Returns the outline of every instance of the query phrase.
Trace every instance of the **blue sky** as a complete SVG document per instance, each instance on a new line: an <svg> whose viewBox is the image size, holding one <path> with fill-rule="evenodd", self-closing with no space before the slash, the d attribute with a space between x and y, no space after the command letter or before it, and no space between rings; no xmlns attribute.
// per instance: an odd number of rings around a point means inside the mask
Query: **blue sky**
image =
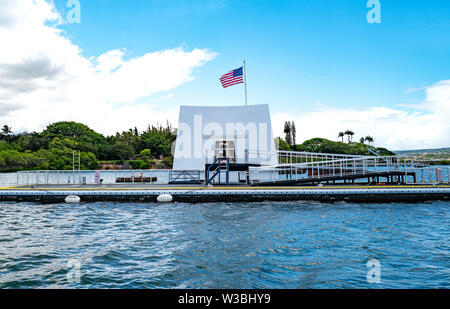
<svg viewBox="0 0 450 309"><path fill-rule="evenodd" d="M339 107L363 107L380 105L391 107L401 104L418 104L423 98L425 93L407 90L428 86L438 81L448 78L450 63L450 1L421 1L389 0L381 1L382 24L369 24L365 18L369 11L364 0L333 1L329 0L303 1L228 1L224 0L198 1L174 0L140 1L86 0L81 2L81 24L70 24L64 27L71 39L82 48L85 56L98 56L106 50L125 47L127 57L141 56L147 52L182 46L186 48L207 48L219 54L217 58L200 69L193 82L185 85L176 90L177 97L170 103L175 105L183 102L203 104L224 104L242 101L242 90L240 86L224 90L220 88L218 81L220 75L241 65L242 59L246 59L248 66L248 89L250 103L269 103L273 112L289 109L310 110L317 101ZM66 1L56 1L57 6L63 11Z"/></svg>
<svg viewBox="0 0 450 309"><path fill-rule="evenodd" d="M450 126L446 124L450 105L449 99L450 35L450 1L381 0L381 24L369 24L366 17L371 8L366 8L367 0L311 0L307 1L231 0L81 0L81 23L59 23L51 28L63 30L54 40L45 36L45 41L33 47L27 46L30 55L44 54L59 55L67 52L66 61L54 61L53 67L70 67L70 63L86 62L93 68L102 56L123 65L132 63L137 59L148 59L160 52L181 49L186 57L195 50L204 51L197 62L193 61L182 70L186 76L177 81L132 98L127 94L123 102L116 102L106 109L145 105L154 107L154 116L148 118L148 122L166 118L175 123L178 105L237 105L245 103L242 85L222 89L218 80L221 75L242 65L243 58L247 61L249 104L270 104L275 135L280 135L284 120L295 120L300 128L299 142L318 135L335 140L339 130L353 129L360 136L373 135L378 145L396 149L442 147L450 146ZM135 76L137 82L173 72L162 67L147 65ZM85 122L104 133L123 128L116 123L99 125L92 119L80 116L73 119ZM15 126L25 130L36 129L63 116L55 111L53 118L42 115L40 122ZM69 10L66 0L55 0L49 3L63 20ZM87 86L71 87L61 84L60 89L67 86L70 91L96 93ZM0 122L13 121L20 123L12 110L10 116L0 117ZM69 76L84 76L73 68L65 68L63 73ZM44 10L42 21L54 21L48 12ZM69 107L82 103L65 97ZM62 47L62 38L69 40L70 48ZM129 121L124 121L124 129L133 122L134 110ZM40 92L39 98L46 102L51 100ZM143 130L145 119L137 124ZM17 46L12 48L11 53L19 51ZM62 94L58 92L53 98L61 98ZM39 28L30 21L29 27ZM78 57L72 54L77 47ZM95 81L102 76L92 75ZM320 123L320 128L310 128ZM106 88L113 84L105 82ZM110 51L119 52L111 56ZM31 0L19 0L24 3Z"/></svg>

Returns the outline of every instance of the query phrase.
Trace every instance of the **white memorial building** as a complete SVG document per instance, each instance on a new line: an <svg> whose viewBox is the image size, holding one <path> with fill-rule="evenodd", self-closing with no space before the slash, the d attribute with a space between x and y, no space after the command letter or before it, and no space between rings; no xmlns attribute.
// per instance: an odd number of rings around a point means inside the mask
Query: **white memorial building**
<svg viewBox="0 0 450 309"><path fill-rule="evenodd" d="M248 106L181 106L180 111L176 144L175 146L173 172L200 171L201 179L212 177L214 171L218 171L217 176L211 183L218 183L218 178L222 177L220 183L225 183L225 171L227 175L227 183L241 183L246 181L246 177L249 167L277 164L277 156L273 136L269 109L268 105L252 105Z"/></svg>

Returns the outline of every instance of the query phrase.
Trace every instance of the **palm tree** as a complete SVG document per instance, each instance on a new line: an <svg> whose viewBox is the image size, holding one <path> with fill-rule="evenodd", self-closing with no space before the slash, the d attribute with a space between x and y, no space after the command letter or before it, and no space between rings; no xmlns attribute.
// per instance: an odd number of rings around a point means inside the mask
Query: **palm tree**
<svg viewBox="0 0 450 309"><path fill-rule="evenodd" d="M285 140L291 147L292 143L292 136L291 132L292 132L291 124L288 120L287 122L285 122L284 130L285 136Z"/></svg>
<svg viewBox="0 0 450 309"><path fill-rule="evenodd" d="M295 147L296 143L296 130L294 121L292 121L291 124L291 132L293 144Z"/></svg>
<svg viewBox="0 0 450 309"><path fill-rule="evenodd" d="M365 143L365 138L363 137L360 138L360 143L363 144Z"/></svg>
<svg viewBox="0 0 450 309"><path fill-rule="evenodd" d="M355 133L352 131L351 130L349 136L350 134L350 142L354 141L353 140L353 137Z"/></svg>
<svg viewBox="0 0 450 309"><path fill-rule="evenodd" d="M370 144L368 145L372 145L374 141L374 139L370 136L366 136L365 138L365 142L366 141Z"/></svg>
<svg viewBox="0 0 450 309"><path fill-rule="evenodd" d="M339 138L343 139L342 140L343 143L344 141L344 135L345 137L344 132L339 132L338 137Z"/></svg>
<svg viewBox="0 0 450 309"><path fill-rule="evenodd" d="M7 125L4 125L1 130L2 132L2 136L3 134L6 138L8 143L10 142L10 136L12 132L12 128Z"/></svg>
<svg viewBox="0 0 450 309"><path fill-rule="evenodd" d="M352 141L352 139L355 133L353 131L349 130L346 130L344 134L348 136L348 142L351 143Z"/></svg>
<svg viewBox="0 0 450 309"><path fill-rule="evenodd" d="M6 135L9 135L12 131L11 132L12 128L7 125L4 125L1 130L2 130L2 133Z"/></svg>

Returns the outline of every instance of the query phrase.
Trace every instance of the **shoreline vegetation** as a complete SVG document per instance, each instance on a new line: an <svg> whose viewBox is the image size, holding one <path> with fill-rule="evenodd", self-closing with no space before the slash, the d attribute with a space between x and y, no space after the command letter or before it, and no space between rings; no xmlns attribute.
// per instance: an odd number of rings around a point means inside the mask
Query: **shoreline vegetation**
<svg viewBox="0 0 450 309"><path fill-rule="evenodd" d="M168 168L172 166L173 158L171 154L171 147L176 137L175 131L168 122L165 126L159 124L155 126L150 126L143 132L138 132L137 128L110 136L105 136L92 130L86 125L74 122L58 122L50 125L40 133L35 132L31 133L12 134L9 127L3 126L0 138L0 172L13 172L27 170L73 170L73 151L80 151L80 170L88 170L117 168L126 169L154 169Z"/></svg>
<svg viewBox="0 0 450 309"><path fill-rule="evenodd" d="M80 151L81 170L147 169L171 169L173 164L172 145L176 139L176 130L168 123L164 125L149 125L145 131L139 132L136 128L106 137L83 124L74 122L58 122L48 126L44 131L38 132L14 134L9 126L5 125L1 128L0 137L0 173L13 172L28 170L73 170L73 151ZM345 133L339 133L340 141L333 141L322 138L315 138L308 140L301 144L295 144L295 123L286 121L285 128L285 138L276 137L275 142L279 150L358 155L372 155L376 153L382 156L396 155L387 149L369 145L374 142L371 137L361 138L358 143L352 141L354 133L348 129ZM430 159L428 163L435 165L450 165L450 160L445 159L434 161ZM348 142L344 143L344 135L348 135Z"/></svg>

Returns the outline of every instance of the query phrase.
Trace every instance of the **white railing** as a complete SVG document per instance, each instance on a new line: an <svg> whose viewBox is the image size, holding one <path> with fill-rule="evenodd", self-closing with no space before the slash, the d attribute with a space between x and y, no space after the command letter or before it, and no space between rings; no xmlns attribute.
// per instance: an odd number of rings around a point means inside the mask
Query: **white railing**
<svg viewBox="0 0 450 309"><path fill-rule="evenodd" d="M42 185L61 185L70 184L74 185L97 184L95 180L95 175L97 171L93 170L67 171L25 171L17 172L17 186ZM169 170L100 170L100 179L102 179L102 184L116 184L118 178L125 178L129 179L129 183L169 183ZM150 178L150 182L145 181L146 178ZM152 180L156 177L156 182L152 181Z"/></svg>
<svg viewBox="0 0 450 309"><path fill-rule="evenodd" d="M418 168L410 169L407 171L416 173L416 183L421 184L430 184L450 183L450 167L436 167L430 166L432 167ZM410 177L408 183L413 183Z"/></svg>
<svg viewBox="0 0 450 309"><path fill-rule="evenodd" d="M341 154L330 154L306 152L286 151L278 150L274 151L266 150L241 150L233 148L228 148L224 150L228 153L234 153L234 158L230 158L232 163L245 164L256 164L264 166L271 166L276 164L289 163L287 164L314 162L321 161L325 161L360 158L373 158L373 156L347 155ZM216 154L216 149L205 149L205 164L211 164L217 159Z"/></svg>
<svg viewBox="0 0 450 309"><path fill-rule="evenodd" d="M309 162L295 163L282 163L270 166L250 167L250 179L254 182L274 182L288 180L320 181L320 180L352 178L378 177L387 174L398 182L402 180L407 183L449 183L450 168L435 168L431 167L421 168L417 168L413 160L407 156L369 157L357 157L335 160L332 154L317 158L317 161L311 160Z"/></svg>
<svg viewBox="0 0 450 309"><path fill-rule="evenodd" d="M278 163L283 164L306 163L311 162L309 163L320 161L330 161L350 159L368 158L372 158L373 156L352 155L338 154L317 153L309 152L282 151L277 151Z"/></svg>

